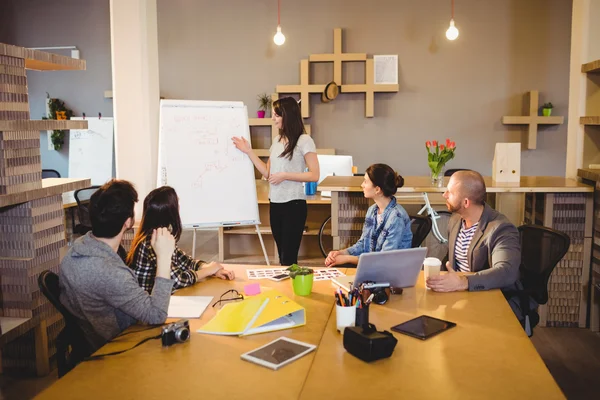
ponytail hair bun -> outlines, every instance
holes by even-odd
[[[399,188],[400,188],[404,186],[404,178],[400,175],[396,173],[396,179],[395,177],[396,187]]]

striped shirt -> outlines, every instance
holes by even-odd
[[[469,247],[474,234],[478,226],[478,222],[468,229],[465,227],[465,223],[464,219],[461,223],[461,228],[459,231],[455,244],[455,250],[454,254],[455,260],[456,270],[463,272],[469,272],[470,270],[468,257],[467,256]]]

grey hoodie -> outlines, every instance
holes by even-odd
[[[161,324],[166,320],[173,280],[157,277],[151,296],[141,288],[132,270],[126,266],[118,255],[111,247],[95,238],[89,232],[74,243],[61,262],[59,278],[61,303],[77,317],[89,323],[93,331],[83,326],[95,350],[127,328],[138,321],[150,324]]]

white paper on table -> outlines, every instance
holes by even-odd
[[[208,306],[213,301],[213,296],[171,296],[168,311],[168,318],[199,318]]]

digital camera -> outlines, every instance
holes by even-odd
[[[190,339],[189,323],[187,319],[183,319],[176,322],[167,325],[162,328],[161,336],[162,346],[169,346],[176,343],[182,343]]]
[[[383,305],[388,301],[391,294],[390,283],[385,283],[365,282],[363,289],[363,301],[365,301],[373,294],[372,302],[376,304]]]

